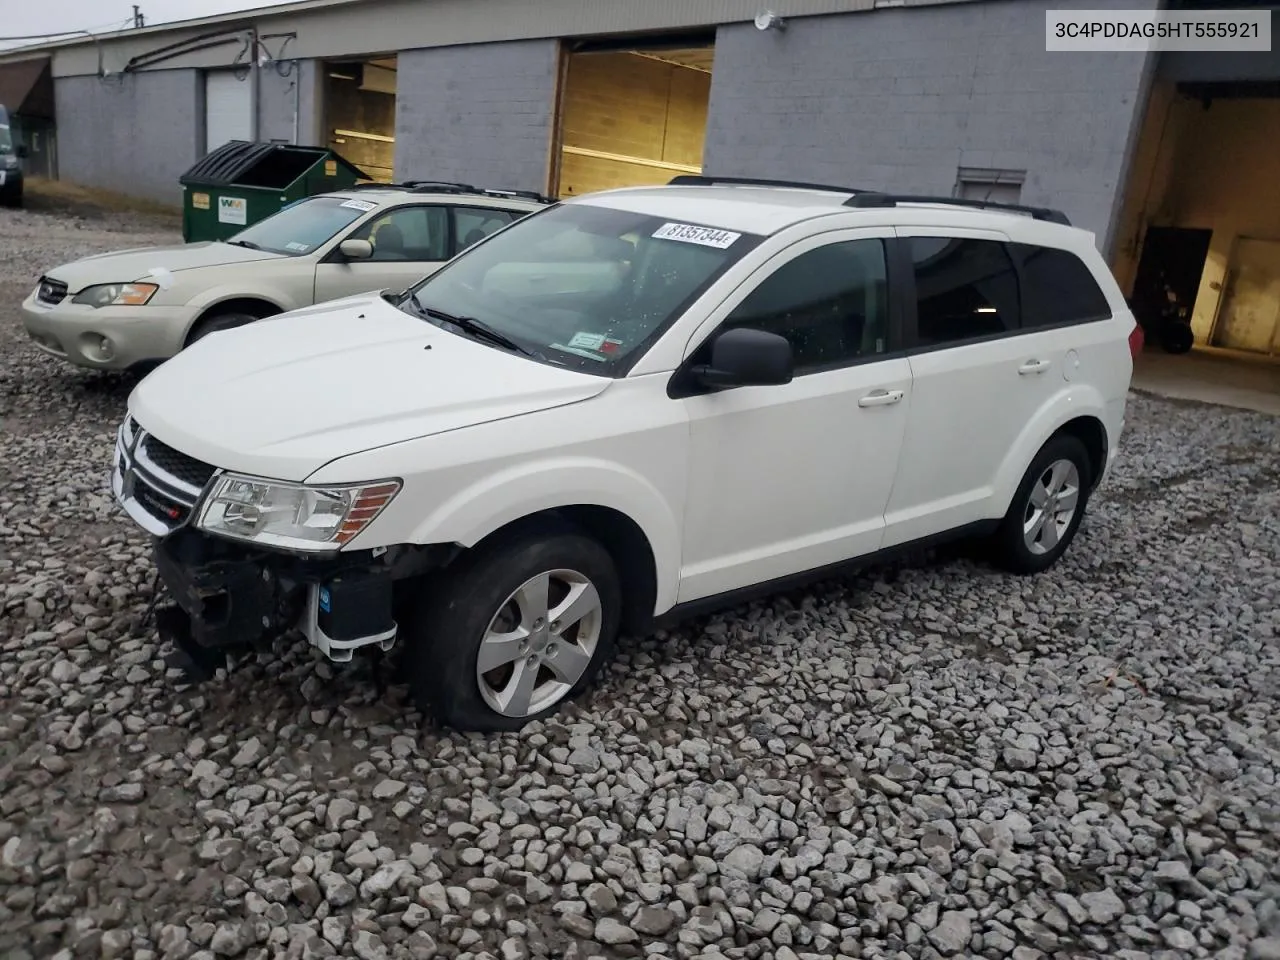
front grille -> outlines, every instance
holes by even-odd
[[[37,298],[40,302],[50,305],[56,305],[62,302],[68,294],[68,288],[67,284],[42,275],[39,282]]]
[[[129,416],[120,429],[117,447],[117,468],[119,472],[119,498],[138,523],[155,535],[164,535],[186,524],[190,519],[205,488],[215,473],[215,468],[168,446],[144,430]]]
[[[216,468],[178,451],[148,434],[143,437],[140,446],[145,457],[166,473],[195,488],[202,489],[214,473]]]

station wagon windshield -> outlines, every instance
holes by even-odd
[[[337,197],[318,197],[306,199],[288,207],[239,232],[226,241],[232,244],[284,255],[297,256],[308,254],[331,239],[334,235],[377,206],[367,201]]]
[[[587,204],[550,207],[490,236],[411,289],[403,307],[427,319],[449,327],[449,317],[473,319],[518,347],[519,351],[551,363],[605,376],[620,376],[671,323],[732,264],[761,241],[757,236]]]

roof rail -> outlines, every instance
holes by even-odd
[[[348,189],[359,190],[401,190],[418,193],[468,194],[495,197],[516,197],[550,204],[552,200],[535,192],[512,189],[484,188],[458,182],[413,180],[401,182],[370,182],[357,184]]]
[[[844,206],[864,208],[892,207],[902,203],[938,204],[978,209],[992,209],[1027,214],[1038,220],[1056,223],[1071,227],[1070,219],[1061,211],[1056,209],[964,198],[867,192],[856,195],[845,201]]]
[[[875,192],[857,188],[853,188],[826,184],[770,179],[739,177],[713,177],[701,175],[678,175],[669,181],[668,185],[678,186],[682,185],[699,186],[730,185],[777,187],[860,195]]]

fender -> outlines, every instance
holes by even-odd
[[[1085,383],[1074,383],[1066,386],[1042,405],[1028,421],[1000,465],[990,502],[993,506],[991,517],[1003,517],[1029,465],[1039,450],[1056,431],[1072,420],[1082,416],[1090,416],[1098,419],[1104,426],[1107,422],[1107,405],[1101,393],[1094,387]]]
[[[250,288],[246,285],[228,284],[221,284],[204,290],[187,302],[187,307],[193,310],[191,325],[210,308],[224,302],[242,299],[257,299],[272,304],[281,313],[311,304],[299,302],[283,289],[273,284]],[[189,331],[190,324],[183,332],[184,339]]]
[[[584,457],[562,457],[523,464],[485,477],[437,505],[413,530],[407,541],[415,544],[456,543],[470,548],[490,534],[515,521],[548,509],[584,505],[615,509],[635,522],[647,539],[653,554],[657,585],[655,614],[675,604],[681,555],[681,539],[678,519],[671,505],[648,479],[618,463]],[[358,537],[349,546],[358,549]]]

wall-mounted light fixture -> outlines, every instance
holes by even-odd
[[[758,14],[755,18],[754,22],[757,29],[763,32],[771,30],[783,31],[786,27],[786,21],[771,10],[765,10]]]

